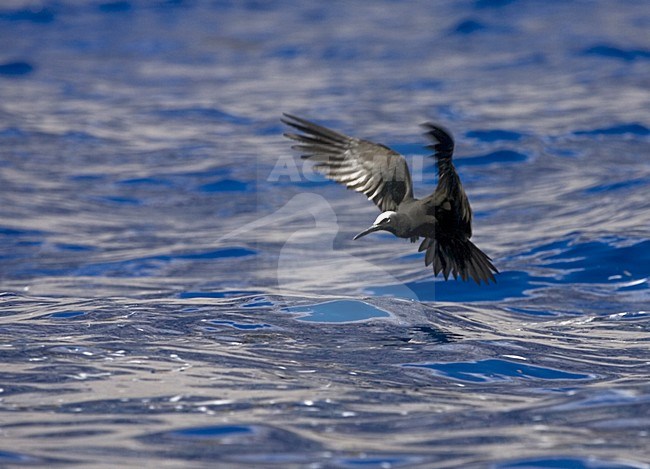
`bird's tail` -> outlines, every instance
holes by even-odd
[[[419,252],[426,250],[425,261],[426,266],[433,264],[434,276],[442,272],[446,281],[451,273],[455,279],[460,276],[462,280],[466,280],[470,277],[479,285],[483,280],[487,285],[491,281],[496,283],[494,273],[499,273],[490,258],[477,247],[468,239],[462,239],[455,237],[438,237],[434,238],[425,238],[419,248]]]

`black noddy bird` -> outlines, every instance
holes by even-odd
[[[432,149],[437,162],[438,174],[438,185],[433,193],[421,199],[414,198],[410,171],[404,157],[384,145],[345,135],[301,118],[285,113],[281,121],[302,133],[284,133],[287,138],[299,142],[291,147],[303,153],[300,157],[315,162],[314,168],[328,178],[366,195],[382,212],[371,226],[355,236],[355,240],[375,231],[387,231],[400,238],[410,238],[413,243],[423,236],[418,252],[425,251],[425,266],[433,265],[434,276],[442,272],[446,281],[452,275],[465,281],[471,277],[477,284],[495,282],[494,274],[498,272],[488,256],[470,241],[472,214],[470,205],[452,161],[454,141],[450,133],[440,126],[428,122],[422,125],[432,143],[427,148]]]

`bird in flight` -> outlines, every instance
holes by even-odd
[[[299,142],[291,147],[301,152],[301,157],[315,163],[314,168],[330,179],[362,193],[380,209],[381,213],[370,227],[355,236],[355,240],[375,231],[387,231],[400,238],[409,238],[413,243],[422,237],[418,252],[425,251],[425,266],[432,265],[434,275],[443,274],[446,281],[451,276],[467,281],[471,277],[476,283],[496,281],[494,275],[498,271],[489,257],[470,241],[472,234],[472,211],[459,177],[452,162],[454,143],[452,136],[442,127],[429,123],[422,124],[431,143],[427,148],[432,149],[437,162],[438,174],[438,184],[433,193],[421,199],[414,198],[410,172],[405,157],[385,146],[366,140],[348,136],[301,118],[285,113],[281,120],[301,133],[284,133],[287,138]]]

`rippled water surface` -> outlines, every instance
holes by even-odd
[[[650,468],[650,13],[646,0],[542,2],[518,0],[330,2],[248,1],[9,1],[0,10],[0,466],[159,467],[274,467]],[[419,196],[431,190],[437,179],[418,124],[429,119],[452,129],[457,141],[456,164],[475,211],[474,241],[491,256],[501,272],[494,286],[435,280],[412,244],[381,233],[352,241],[378,214],[363,197],[320,178],[291,151],[279,118],[283,111],[305,116],[345,132],[382,142],[407,155]]]

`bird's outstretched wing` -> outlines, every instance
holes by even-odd
[[[407,197],[413,198],[412,182],[409,169],[403,156],[383,145],[345,135],[295,116],[284,113],[282,121],[302,133],[284,133],[285,136],[297,142],[292,148],[302,152],[301,158],[315,162],[314,168],[330,179],[345,185],[349,188],[364,194],[379,207],[381,211],[396,210],[399,204]]]
[[[454,146],[454,140],[450,133],[442,127],[430,123],[426,123],[421,126],[427,130],[425,134],[433,143],[426,148],[432,149],[437,162],[438,174],[438,184],[432,196],[435,209],[435,215],[438,222],[470,238],[472,234],[471,222],[472,218],[472,211],[467,197],[452,161]]]
[[[427,130],[426,135],[434,142],[427,147],[433,150],[437,161],[439,181],[434,193],[425,199],[428,209],[436,220],[433,236],[426,237],[419,247],[419,251],[425,251],[425,265],[433,265],[434,275],[442,273],[446,280],[450,275],[466,280],[470,277],[477,283],[495,281],[494,273],[499,273],[490,258],[469,240],[472,234],[472,211],[467,197],[452,161],[454,141],[450,134],[443,128],[426,122],[423,127]]]

